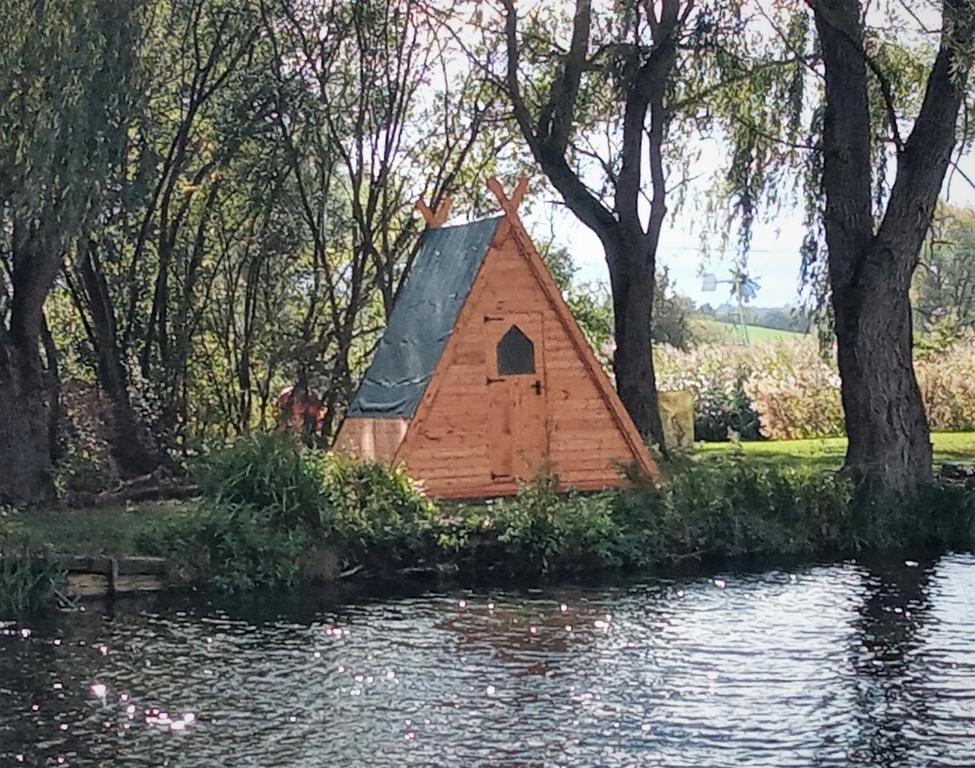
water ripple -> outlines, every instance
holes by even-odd
[[[611,586],[568,586],[515,591],[455,590],[339,604],[308,596],[242,604],[161,597],[145,603],[119,603],[114,612],[61,615],[48,624],[0,629],[0,765],[265,766],[374,765],[599,766],[961,766],[975,763],[975,557],[954,554],[933,563],[842,563],[760,573],[724,573],[683,582],[642,580]]]

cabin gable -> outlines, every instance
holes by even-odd
[[[486,255],[456,325],[396,455],[413,477],[420,479],[433,496],[460,498],[511,494],[541,470],[557,473],[567,487],[594,489],[621,485],[619,464],[636,461],[647,471],[653,470],[642,444],[635,447],[612,402],[605,389],[610,386],[601,368],[594,376],[590,350],[579,348],[580,332],[553,284],[545,285],[543,278],[551,279],[533,249],[527,254],[517,223],[502,221]],[[536,457],[532,470],[526,470],[526,457]]]

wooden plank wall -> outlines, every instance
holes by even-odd
[[[388,462],[392,461],[407,431],[409,420],[404,418],[346,418],[335,440],[334,450],[345,453],[350,453],[364,459],[381,462]]]
[[[634,458],[610,411],[574,347],[569,336],[517,246],[506,221],[501,226],[447,346],[444,355],[397,456],[432,495],[450,499],[509,494],[518,490],[515,482],[500,483],[492,481],[487,429],[490,400],[486,383],[487,367],[483,316],[525,312],[542,312],[544,333],[544,356],[551,468],[567,486],[588,490],[621,485],[617,464]]]

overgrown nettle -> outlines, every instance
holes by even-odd
[[[53,493],[51,470],[52,445],[50,376],[44,374],[56,365],[54,346],[45,330],[44,308],[65,254],[73,248],[90,225],[104,193],[109,170],[116,162],[124,144],[125,115],[131,106],[136,4],[94,0],[65,4],[13,0],[4,5],[6,30],[0,58],[0,260],[3,270],[0,280],[0,503],[17,503],[46,498]],[[39,353],[42,341],[46,351],[46,362]]]

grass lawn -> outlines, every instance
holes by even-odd
[[[86,509],[36,509],[13,513],[10,518],[11,549],[50,549],[61,553],[125,555],[138,554],[137,539],[139,533],[158,524],[165,519],[187,514],[192,510],[192,504],[185,502],[146,502],[127,506],[114,506]]]
[[[718,456],[740,451],[750,459],[756,462],[810,466],[823,469],[838,469],[842,464],[846,448],[846,437],[783,441],[761,441],[736,443],[702,443],[693,453],[702,456]],[[975,463],[975,432],[960,433],[936,433],[932,435],[936,466],[942,463]]]
[[[720,344],[742,344],[741,333],[736,324],[700,316],[691,316],[690,321],[691,329],[695,336],[705,342]],[[756,343],[788,341],[804,338],[805,334],[794,331],[775,329],[747,324],[749,343]]]

